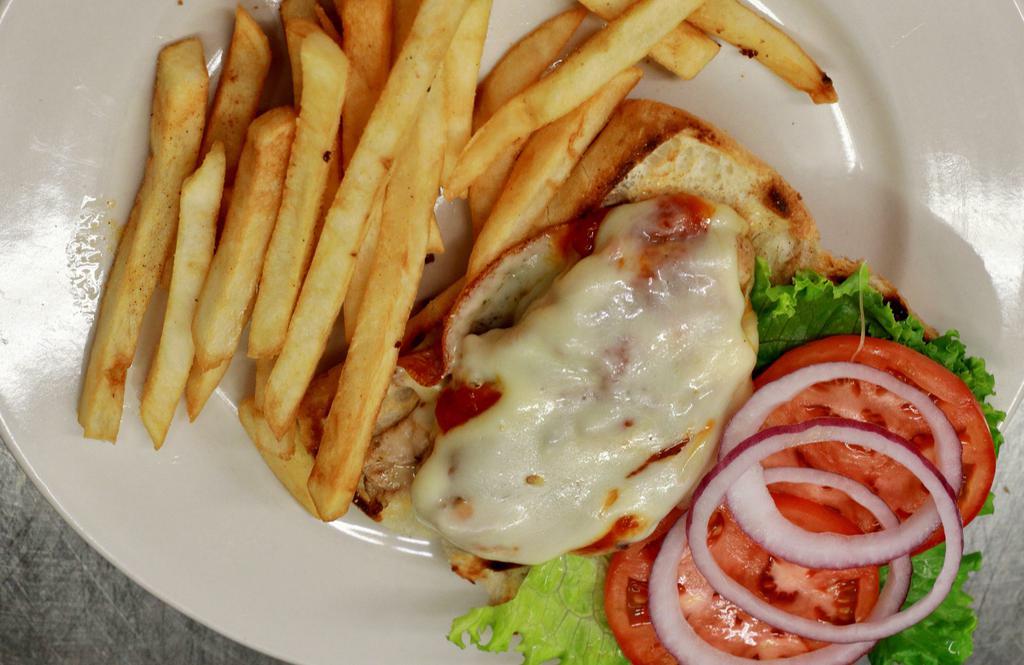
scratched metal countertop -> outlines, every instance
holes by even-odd
[[[257,653],[189,619],[139,587],[90,548],[40,495],[4,446],[0,444],[0,665],[110,664],[269,665],[281,662]],[[1001,454],[995,489],[996,513],[973,524],[968,531],[969,551],[982,548],[986,562],[968,584],[982,619],[975,635],[975,653],[970,662],[980,665],[1013,665],[1024,663],[1024,632],[1021,628],[1024,606],[1024,501],[1020,480],[1024,480],[1024,410],[1019,410],[1003,429],[1008,441]]]

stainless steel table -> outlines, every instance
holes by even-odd
[[[88,546],[40,495],[4,447],[0,444],[0,661],[3,665],[110,664],[268,665],[280,662],[257,653],[226,638],[185,617],[132,582]],[[970,587],[981,615],[972,662],[981,665],[1016,665],[1024,663],[1024,531],[1024,415],[1019,411],[1005,429],[1007,442],[1000,459],[996,487],[996,513],[971,525],[968,543],[972,549],[983,548],[985,555],[984,569],[971,580]]]
[[[148,593],[107,562],[67,525],[34,487],[4,445],[0,443],[0,662],[4,665],[269,665],[281,662],[255,652],[195,622]]]

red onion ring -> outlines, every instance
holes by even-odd
[[[700,638],[685,619],[679,604],[676,578],[678,565],[687,544],[686,519],[684,515],[667,534],[652,569],[649,587],[649,608],[653,624],[661,642],[682,665],[745,665],[749,663],[788,665],[848,665],[868,652],[874,643],[833,644],[815,651],[788,658],[764,660],[747,659],[722,652]],[[840,489],[871,512],[883,527],[892,528],[899,524],[897,517],[883,501],[857,482],[833,473],[808,469],[778,468],[766,470],[771,482],[811,482]],[[890,575],[867,620],[880,620],[894,614],[904,602],[909,587],[912,570],[909,557],[904,556],[892,562]]]
[[[845,555],[841,562],[829,561],[820,553],[829,549],[828,535],[809,532],[794,525],[783,517],[770,499],[761,466],[750,468],[745,476],[731,487],[728,493],[729,506],[737,523],[750,537],[770,551],[775,551],[776,543],[783,543],[797,535],[808,546],[793,554],[792,562],[809,568],[848,567],[880,564],[912,551],[928,539],[939,524],[935,505],[930,502],[923,505],[908,519],[885,535],[871,533],[856,537],[846,544]],[[831,362],[804,367],[760,388],[734,416],[724,432],[719,455],[721,461],[745,439],[755,434],[772,411],[812,385],[826,381],[847,378],[875,384],[899,396],[917,409],[931,428],[935,442],[939,469],[956,496],[962,484],[962,444],[947,417],[924,392],[878,369],[857,363]]]
[[[847,644],[874,641],[897,633],[923,620],[941,603],[954,584],[963,550],[963,530],[955,493],[931,463],[913,446],[901,438],[877,426],[845,419],[828,418],[782,427],[769,428],[747,439],[736,447],[707,474],[696,490],[688,516],[687,532],[695,566],[717,592],[753,616],[781,630],[819,641]],[[919,479],[932,497],[945,532],[947,546],[943,565],[930,592],[911,607],[890,616],[844,626],[838,626],[791,615],[765,602],[724,573],[712,556],[706,538],[708,520],[737,482],[746,477],[747,471],[772,454],[797,446],[823,440],[839,440],[871,449],[886,455],[903,465]],[[784,523],[792,527],[782,539],[773,533],[762,546],[776,556],[811,568],[840,569],[857,567],[865,564],[852,561],[847,551],[851,542],[876,542],[881,548],[898,528],[856,536],[825,533],[812,534],[784,519]],[[809,565],[799,559],[815,561]],[[809,548],[823,548],[808,553]]]

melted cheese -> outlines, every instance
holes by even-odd
[[[645,537],[674,506],[687,497],[711,461],[723,422],[736,402],[748,394],[755,353],[742,325],[746,304],[740,283],[736,244],[746,225],[731,209],[717,206],[706,229],[686,239],[659,239],[664,219],[657,199],[614,209],[600,226],[593,252],[558,277],[547,292],[529,305],[512,327],[465,338],[452,380],[469,385],[494,384],[503,394],[491,408],[437,437],[433,451],[416,476],[411,493],[418,515],[456,545],[483,557],[533,565],[588,546],[600,549]]]

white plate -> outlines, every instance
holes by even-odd
[[[429,543],[392,536],[356,514],[329,527],[311,520],[285,495],[244,437],[233,410],[251,371],[240,361],[195,426],[188,427],[180,413],[162,453],[154,453],[136,415],[142,371],[132,370],[119,445],[82,440],[74,414],[84,353],[117,228],[127,215],[142,168],[154,58],[163,44],[197,32],[203,39],[211,71],[217,71],[230,31],[232,1],[114,0],[86,3],[8,1],[0,5],[0,427],[9,446],[41,490],[90,543],[139,583],[179,609],[245,644],[285,659],[304,663],[515,662],[456,650],[444,640],[451,618],[480,600],[481,593],[449,574]],[[1014,67],[1024,61],[1024,24],[1019,7],[1007,0],[966,4],[914,2],[805,3],[782,0],[756,4],[789,28],[837,81],[841,104],[817,107],[728,46],[694,82],[682,83],[652,70],[634,94],[676,103],[716,123],[779,169],[804,196],[830,249],[869,260],[874,268],[897,283],[924,318],[937,327],[959,327],[973,352],[987,358],[998,379],[1000,406],[1010,407],[1024,380],[1024,192],[1024,81]],[[559,11],[563,2],[496,0],[485,67],[540,19]],[[273,2],[247,3],[267,26],[275,22]],[[449,223],[450,238],[462,231]]]

